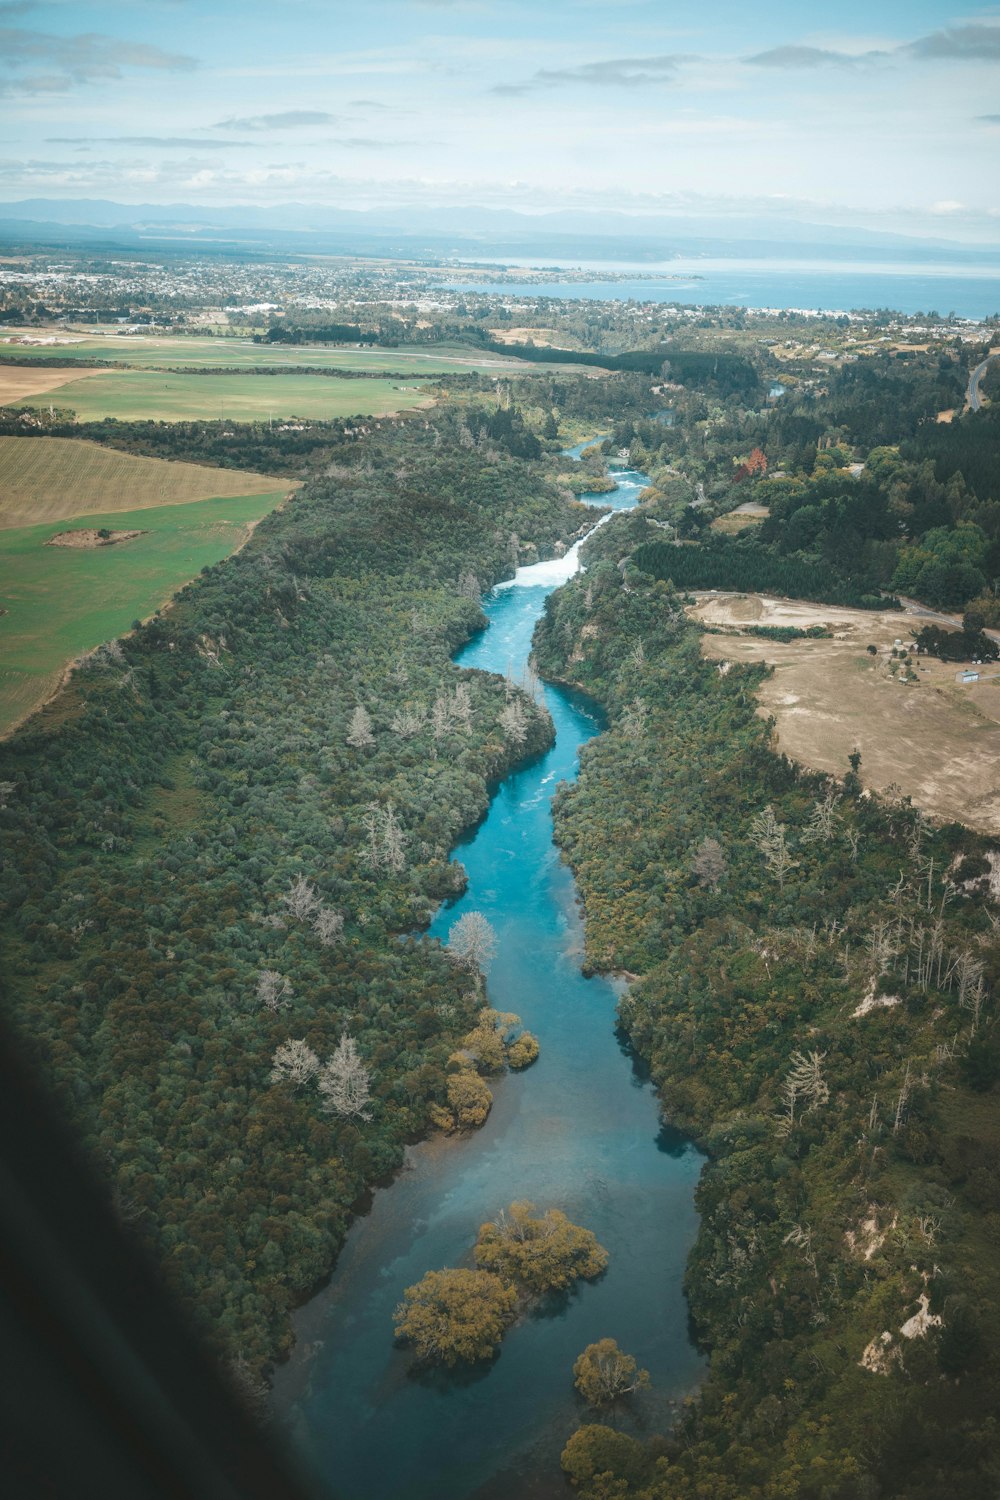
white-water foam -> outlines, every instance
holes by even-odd
[[[612,517],[613,511],[605,515],[560,558],[550,560],[518,568],[514,578],[494,585],[497,591],[518,587],[557,586],[566,582],[576,574],[582,566],[579,553],[584,542]]]

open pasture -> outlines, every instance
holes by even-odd
[[[46,546],[51,537],[65,528],[62,522],[0,531],[0,715],[0,733],[7,732],[51,694],[68,664],[83,652],[126,632],[135,619],[149,616],[204,567],[216,563],[243,544],[256,522],[281,502],[288,485],[266,493],[141,509],[134,512],[111,511],[86,517],[91,527],[139,531],[143,534],[113,546],[80,548]]]
[[[0,365],[0,407],[18,403],[24,404],[28,398],[45,396],[65,385],[89,377],[101,377],[113,372],[91,369],[75,370],[34,368]]]
[[[57,402],[60,407],[72,409],[81,422],[105,419],[178,421],[227,419],[237,422],[280,420],[292,417],[327,419],[351,416],[380,416],[414,409],[430,401],[426,387],[385,378],[355,379],[318,375],[195,374],[145,370],[107,371],[101,379],[78,379],[60,387]],[[21,406],[38,405],[38,397],[10,403]]]
[[[208,499],[273,493],[288,481],[252,473],[130,455],[80,439],[0,436],[0,530],[65,519],[94,512],[114,513],[168,505],[184,505]]]
[[[965,686],[955,682],[957,663],[912,657],[919,681],[905,686],[889,670],[894,639],[909,645],[913,628],[925,622],[898,611],[872,612],[752,595],[703,596],[689,612],[695,620],[718,626],[827,626],[832,638],[799,639],[784,643],[749,636],[709,635],[703,637],[703,653],[712,659],[770,663],[775,671],[757,690],[761,714],[775,717],[778,749],[809,767],[843,776],[855,745],[862,751],[861,779],[880,791],[893,784],[928,814],[942,821],[959,820],[986,833],[1000,835],[1000,677]]]
[[[532,366],[523,361],[493,353],[478,354],[463,345],[440,345],[394,349],[348,346],[257,344],[248,338],[166,336],[162,335],[75,334],[63,331],[50,335],[34,330],[22,330],[27,336],[54,337],[62,341],[54,344],[22,344],[3,341],[18,336],[16,331],[0,337],[0,357],[46,360],[103,359],[144,368],[215,367],[239,368],[301,366],[379,373],[405,372],[423,376],[480,369],[531,372]]]

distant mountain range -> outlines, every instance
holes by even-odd
[[[130,205],[95,199],[30,199],[0,204],[0,239],[7,243],[54,246],[80,244],[128,249],[198,247],[206,253],[237,249],[250,253],[350,253],[426,259],[491,257],[653,261],[690,256],[776,258],[947,261],[973,266],[996,262],[998,250],[893,233],[764,216],[738,218],[642,216],[604,210],[566,210],[536,215],[477,206],[363,210],[291,203],[275,206],[208,207],[181,203]]]

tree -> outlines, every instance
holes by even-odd
[[[727,862],[721,846],[714,838],[706,837],[698,847],[692,859],[692,870],[700,885],[716,890],[727,871]]]
[[[449,1077],[447,1088],[447,1099],[456,1126],[460,1129],[470,1129],[479,1127],[485,1122],[493,1102],[493,1096],[488,1086],[472,1068],[465,1068]]]
[[[802,842],[828,841],[833,837],[836,823],[839,819],[836,809],[840,796],[831,785],[822,801],[816,800],[813,805],[806,830],[802,833]]]
[[[540,1048],[536,1037],[528,1031],[523,1031],[507,1048],[507,1061],[510,1068],[519,1071],[524,1069],[531,1065],[539,1056]]]
[[[293,918],[300,921],[310,921],[322,905],[315,888],[301,875],[294,881],[281,899]]]
[[[641,698],[635,697],[623,712],[619,724],[622,733],[625,738],[634,741],[641,741],[646,733],[649,709]]]
[[[394,1314],[396,1336],[412,1345],[419,1361],[453,1366],[460,1362],[473,1362],[490,1358],[498,1347],[505,1331],[514,1318],[517,1302],[516,1292],[494,1275],[481,1270],[454,1269],[428,1272],[419,1283],[407,1288]]]
[[[606,1268],[609,1256],[591,1231],[574,1224],[557,1208],[540,1215],[534,1214],[531,1202],[516,1202],[481,1227],[475,1249],[476,1263],[499,1275],[506,1281],[517,1281],[533,1292],[566,1289],[579,1279],[590,1279],[600,1275]]]
[[[370,1073],[361,1060],[356,1044],[349,1034],[345,1033],[332,1056],[319,1072],[318,1087],[324,1100],[323,1109],[346,1118],[370,1119]]]
[[[610,1497],[632,1493],[628,1485],[639,1483],[648,1464],[645,1447],[634,1438],[599,1424],[587,1424],[579,1428],[569,1439],[561,1455],[561,1466],[574,1485],[588,1485],[586,1493]],[[591,1490],[589,1481],[608,1480],[613,1475],[610,1488]]]
[[[269,1076],[272,1083],[290,1082],[294,1087],[300,1087],[310,1082],[320,1068],[320,1060],[316,1053],[301,1039],[288,1039],[277,1048],[274,1054],[273,1065]]]
[[[505,737],[514,745],[519,748],[526,742],[528,731],[528,723],[524,708],[519,699],[513,698],[505,707],[500,714],[499,723]]]
[[[815,1051],[805,1055],[797,1050],[790,1055],[791,1068],[782,1087],[782,1097],[787,1113],[781,1125],[782,1134],[789,1135],[794,1128],[796,1121],[796,1107],[799,1099],[804,1098],[808,1101],[804,1112],[808,1113],[827,1103],[829,1099],[829,1088],[822,1076],[821,1066],[826,1054]]]
[[[480,1014],[477,1026],[462,1039],[462,1048],[471,1058],[480,1073],[496,1073],[502,1071],[507,1061],[503,1038],[499,1024],[500,1015],[487,1006]],[[510,1017],[511,1023],[516,1022],[516,1017]]]
[[[371,717],[365,708],[359,704],[354,710],[351,717],[347,739],[347,744],[356,749],[371,749],[376,744]]]
[[[313,930],[323,946],[327,947],[334,946],[339,940],[342,935],[344,926],[344,918],[342,914],[329,907],[323,906],[316,914],[313,921]]]
[[[367,834],[367,843],[362,855],[363,861],[374,874],[384,870],[398,875],[404,870],[406,862],[405,850],[406,836],[396,816],[394,804],[390,802],[384,809],[375,801],[369,803],[362,820],[363,826]]]
[[[405,739],[411,739],[420,733],[425,726],[427,721],[426,709],[421,705],[408,704],[396,711],[391,723],[392,731]]]
[[[293,994],[293,989],[288,979],[277,972],[269,969],[259,971],[256,989],[256,998],[267,1009],[277,1011],[288,1004]]]
[[[751,822],[751,832],[770,872],[778,881],[782,890],[787,874],[799,864],[791,855],[785,841],[785,826],[777,821],[772,806],[768,805],[762,812],[756,815]]]
[[[599,1406],[612,1403],[649,1385],[650,1378],[647,1370],[638,1368],[635,1358],[622,1352],[614,1339],[604,1338],[588,1346],[573,1364],[574,1385],[590,1406]]]
[[[476,911],[470,911],[463,914],[449,932],[447,947],[449,956],[460,968],[483,971],[496,954],[497,940],[495,930],[483,914]]]

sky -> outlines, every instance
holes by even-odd
[[[0,200],[109,198],[121,203],[295,204],[388,209],[475,205],[536,213],[562,209],[819,222],[1000,245],[1000,4],[961,7],[927,0],[828,0],[822,6],[775,0],[765,6],[725,0],[282,0],[0,0]]]

